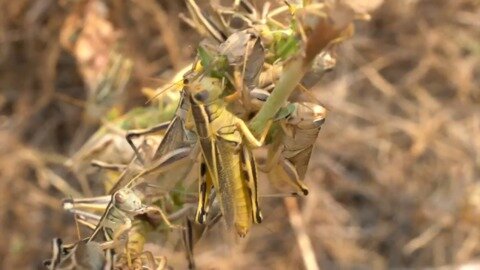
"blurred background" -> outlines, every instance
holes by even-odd
[[[311,91],[329,110],[329,116],[319,136],[307,177],[310,194],[298,200],[302,230],[308,234],[320,269],[366,269],[448,267],[480,264],[480,2],[476,0],[385,0],[372,15],[371,22],[356,22],[356,34],[339,48],[336,69],[325,76]],[[159,87],[192,59],[200,36],[178,17],[187,10],[183,1],[149,0],[0,0],[0,204],[0,269],[42,269],[42,261],[51,255],[50,241],[53,236],[75,241],[75,230],[72,216],[62,212],[60,201],[64,196],[57,188],[62,183],[54,173],[65,159],[74,155],[100,124],[100,119],[107,114],[119,114],[147,102],[140,89]],[[200,269],[301,269],[304,265],[294,230],[282,199],[262,199],[265,222],[253,228],[250,236],[235,247],[235,256],[226,256],[218,246],[204,240],[195,251]],[[174,263],[184,258],[179,250],[166,255]],[[84,191],[85,187],[62,173],[66,181]],[[102,96],[102,89],[110,87],[119,90]],[[113,70],[122,76],[113,76],[105,70]],[[109,80],[109,75],[121,79]]]

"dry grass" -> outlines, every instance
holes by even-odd
[[[300,200],[301,228],[309,237],[321,269],[360,269],[404,267],[437,267],[478,261],[480,253],[480,88],[480,2],[473,0],[419,0],[401,1],[389,0],[374,13],[371,22],[359,24],[354,39],[342,45],[336,71],[326,76],[313,92],[330,109],[329,117],[321,133],[307,180],[311,190],[309,197]],[[75,179],[57,164],[75,152],[98,123],[86,122],[80,100],[86,100],[95,82],[86,79],[85,66],[78,64],[78,53],[59,39],[68,17],[85,12],[68,1],[20,0],[14,1],[0,0],[0,59],[0,199],[0,269],[38,268],[50,252],[50,239],[55,236],[70,238],[75,235],[71,217],[61,212],[59,200],[62,196],[51,184],[50,168],[80,189]],[[112,1],[107,1],[110,14],[107,21],[124,42],[124,51],[134,62],[133,78],[119,103],[128,108],[142,104],[140,85],[156,85],[151,77],[157,78],[166,71],[180,68],[190,57],[196,43],[199,38],[176,17],[185,6],[176,1]],[[216,267],[295,269],[303,265],[302,251],[298,245],[285,206],[282,199],[262,199],[266,224],[254,227],[248,239],[228,248],[211,237],[200,243],[196,251],[200,268]],[[172,263],[180,265],[184,255],[163,250]],[[96,60],[105,57],[106,50],[98,49]]]

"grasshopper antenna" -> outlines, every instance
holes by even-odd
[[[74,218],[76,230],[78,240],[80,241],[82,239],[80,229],[79,223],[77,219],[77,216],[74,212]],[[73,206],[74,202],[75,203],[72,196],[70,194],[69,199],[71,200],[72,206]],[[71,207],[73,208],[75,207],[73,207]]]
[[[308,89],[302,84],[298,84],[299,87],[301,91],[309,97],[315,100],[315,104],[316,103],[326,108],[324,104]]]
[[[170,89],[171,89],[176,86],[179,86],[183,84],[183,80],[184,79],[173,82],[168,86],[160,90],[159,92],[155,94],[145,102],[145,106],[146,105],[150,103],[155,99]]]

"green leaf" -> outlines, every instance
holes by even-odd
[[[281,120],[279,119],[284,119],[286,118],[294,112],[296,108],[295,104],[291,103],[290,103],[286,106],[281,108],[277,113],[274,118],[274,121]]]
[[[201,63],[204,68],[210,67],[214,59],[214,57],[210,55],[206,49],[204,47],[200,46],[199,46],[197,50],[198,50],[198,54]]]
[[[276,44],[276,55],[277,59],[285,60],[291,56],[296,54],[299,50],[299,40],[292,34],[287,36]]]

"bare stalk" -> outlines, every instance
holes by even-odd
[[[304,75],[305,71],[302,58],[297,57],[286,65],[279,80],[270,96],[255,117],[250,121],[250,128],[255,135],[261,134],[268,121],[274,117],[287,100]]]
[[[306,231],[304,222],[301,216],[296,198],[285,198],[284,201],[287,211],[289,215],[289,220],[295,233],[298,245],[300,249],[303,261],[304,261],[305,269],[310,270],[320,270],[313,249],[311,241]]]
[[[286,63],[278,82],[275,87],[270,96],[254,118],[250,122],[249,127],[256,136],[260,135],[267,124],[275,115],[285,103],[295,88],[300,82],[310,66],[313,59],[317,55],[329,45],[341,36],[343,31],[349,26],[347,24],[337,25],[330,21],[326,20],[321,20],[316,26],[310,35],[305,47],[305,55],[301,54]]]

